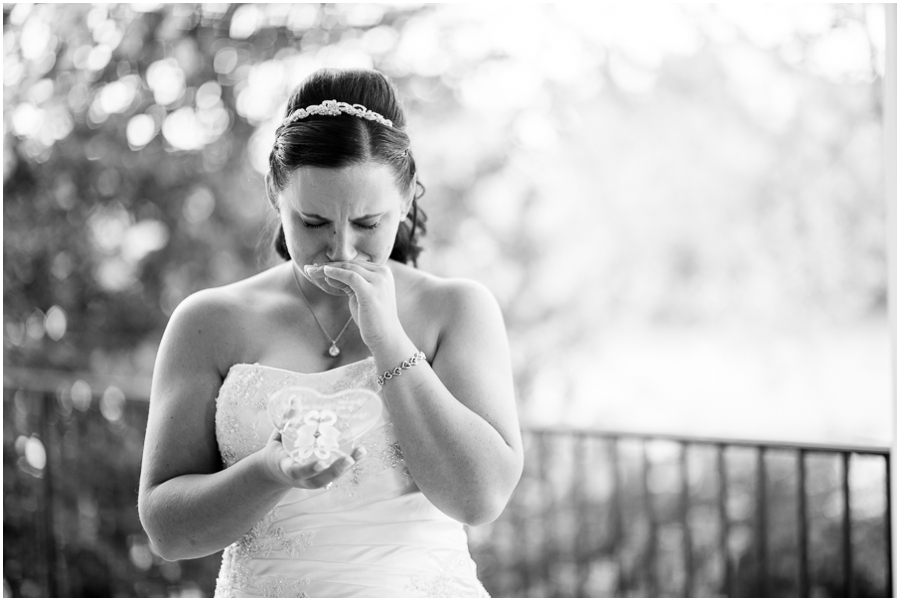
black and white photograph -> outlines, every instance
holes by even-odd
[[[314,598],[893,597],[896,591],[897,397],[897,4],[760,3],[7,3],[3,3],[3,597],[309,597]]]

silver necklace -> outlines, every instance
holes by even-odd
[[[292,265],[291,268],[296,283],[304,301],[306,303],[316,322],[325,336],[331,341],[331,345],[328,350],[328,354],[332,357],[336,357],[340,354],[340,350],[337,344],[337,342],[346,330],[352,320],[352,313],[336,338],[332,338],[328,333],[316,315],[303,290],[296,272],[296,268]]]

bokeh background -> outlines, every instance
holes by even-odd
[[[492,289],[503,309],[513,354],[518,400],[523,426],[887,448],[894,437],[887,299],[884,142],[885,9],[883,5],[524,5],[520,6],[304,4],[4,4],[3,296],[4,386],[4,594],[190,595],[210,592],[217,561],[165,562],[154,555],[137,521],[134,498],[153,361],[168,315],[191,292],[239,280],[274,264],[271,217],[263,187],[266,159],[288,94],[308,73],[321,66],[377,68],[392,77],[404,100],[430,221],[420,268],[444,276],[476,279]],[[853,474],[861,518],[883,515],[884,475],[861,459]],[[591,577],[598,594],[622,592],[622,583],[601,568]],[[515,581],[487,577],[493,594],[523,590]],[[827,483],[840,469],[822,467],[823,507],[833,505]],[[694,458],[697,492],[711,468]],[[662,445],[649,453],[660,464],[675,456]],[[868,581],[876,591],[884,577],[884,565]],[[718,566],[705,577],[713,583],[726,568]],[[575,578],[562,567],[554,582]],[[822,583],[820,594],[841,592]]]

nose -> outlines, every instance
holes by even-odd
[[[348,261],[356,258],[355,242],[353,233],[347,226],[335,225],[326,254],[330,261]]]

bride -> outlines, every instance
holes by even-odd
[[[284,263],[242,281],[190,295],[174,312],[161,342],[154,372],[139,495],[140,518],[157,552],[166,559],[197,558],[225,549],[215,596],[310,596],[315,597],[486,596],[468,551],[463,524],[483,524],[499,517],[521,475],[523,460],[505,327],[498,305],[487,289],[470,281],[438,278],[415,269],[422,215],[416,204],[417,172],[404,129],[405,118],[392,84],[378,71],[320,69],[294,91],[270,156],[266,190],[280,223],[275,245]]]

